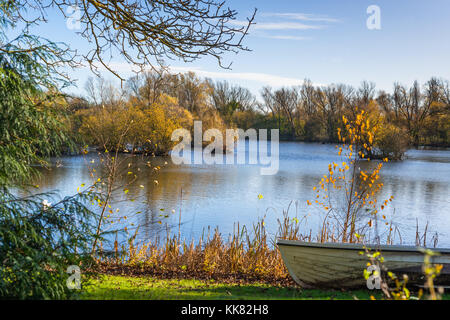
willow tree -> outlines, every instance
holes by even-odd
[[[73,57],[68,47],[53,42],[28,33],[25,30],[12,40],[7,37],[8,32],[17,28],[18,21],[15,17],[19,12],[15,2],[2,0],[0,6],[0,102],[0,186],[24,182],[34,173],[31,165],[37,163],[44,163],[46,157],[57,153],[66,147],[71,145],[64,122],[64,115],[59,108],[54,107],[61,96],[58,89],[67,85],[68,81],[67,75],[59,70],[65,64],[72,65],[71,61]]]

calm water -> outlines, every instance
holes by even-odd
[[[282,142],[280,146],[280,169],[277,175],[269,176],[259,175],[259,167],[255,165],[174,165],[169,158],[148,158],[139,165],[138,180],[125,197],[136,201],[119,201],[113,205],[113,209],[120,208],[119,214],[128,216],[126,224],[140,224],[139,239],[144,240],[166,232],[165,225],[172,226],[172,232],[178,232],[181,211],[181,235],[186,238],[198,238],[208,226],[214,227],[219,226],[224,237],[232,232],[235,221],[249,226],[261,217],[266,217],[266,225],[269,233],[274,234],[277,227],[277,218],[281,218],[283,210],[291,204],[290,213],[293,218],[297,214],[299,218],[306,215],[307,230],[316,230],[320,222],[321,210],[306,205],[306,200],[313,200],[315,195],[312,189],[326,172],[330,162],[339,160],[332,155],[336,153],[334,146],[330,145]],[[405,161],[386,163],[380,175],[385,187],[377,199],[382,200],[392,195],[396,198],[384,213],[388,216],[401,231],[403,243],[413,244],[415,239],[416,219],[421,230],[429,223],[428,230],[439,235],[439,246],[450,247],[450,150],[409,150]],[[41,186],[40,190],[58,190],[61,195],[74,194],[81,183],[88,184],[91,180],[86,164],[95,157],[95,153],[86,159],[82,156],[63,157],[58,165],[48,170],[42,169],[42,176],[37,183]],[[142,163],[151,160],[152,165],[163,165],[162,169],[156,174]],[[122,192],[117,200],[124,200],[125,196]],[[263,194],[263,199],[258,199],[259,194]],[[155,185],[154,180],[158,180],[159,184]]]

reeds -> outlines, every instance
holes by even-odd
[[[169,229],[163,238],[159,238],[136,246],[133,240],[121,249],[115,244],[113,256],[100,258],[99,265],[103,271],[111,273],[140,274],[146,274],[171,278],[219,279],[223,281],[238,282],[249,282],[260,281],[273,284],[286,285],[295,285],[284,264],[280,253],[276,245],[276,238],[295,240],[312,241],[311,232],[305,235],[301,234],[298,219],[290,219],[286,210],[282,219],[278,219],[278,230],[276,236],[272,238],[268,236],[264,219],[261,219],[249,229],[239,223],[235,224],[231,235],[225,240],[218,228],[212,229],[208,227],[198,241],[192,241],[181,240],[180,236],[171,234]]]

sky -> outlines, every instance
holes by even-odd
[[[224,55],[224,63],[232,63],[231,70],[222,69],[213,58],[206,58],[187,64],[177,61],[167,61],[173,72],[196,71],[200,76],[220,80],[225,80],[249,88],[256,96],[263,86],[279,87],[301,85],[304,79],[310,79],[315,85],[325,85],[341,83],[357,87],[363,80],[375,82],[377,88],[391,92],[395,81],[410,86],[415,79],[423,83],[433,76],[450,79],[450,1],[445,0],[279,0],[226,0],[227,5],[239,13],[235,24],[239,26],[257,7],[256,24],[252,26],[244,44],[253,51]],[[62,41],[82,51],[88,49],[88,44],[73,30],[67,28],[65,19],[58,11],[49,11],[47,24],[39,26],[36,32],[45,37],[55,41]],[[84,83],[92,73],[86,68],[71,71],[71,76],[77,79],[77,86],[68,90],[73,93],[84,94]],[[368,29],[367,22],[374,14],[366,11],[373,4],[380,9],[380,29]],[[123,76],[132,75],[130,67],[118,57],[112,63],[117,66]],[[106,78],[115,79],[112,75],[104,72]]]

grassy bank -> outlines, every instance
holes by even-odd
[[[173,299],[216,300],[233,300],[237,299],[248,300],[267,300],[271,299],[294,300],[315,300],[313,299],[328,300],[369,299],[373,293],[378,298],[382,297],[378,294],[367,290],[351,291],[341,291],[303,290],[293,287],[288,287],[274,286],[261,283],[233,284],[223,283],[211,280],[195,280],[183,279],[179,280],[173,279],[159,279],[152,277],[137,277],[106,275],[101,275],[89,280],[88,284],[83,287],[82,299],[104,299],[108,300],[113,299],[131,299],[135,300],[160,299],[169,300]]]

